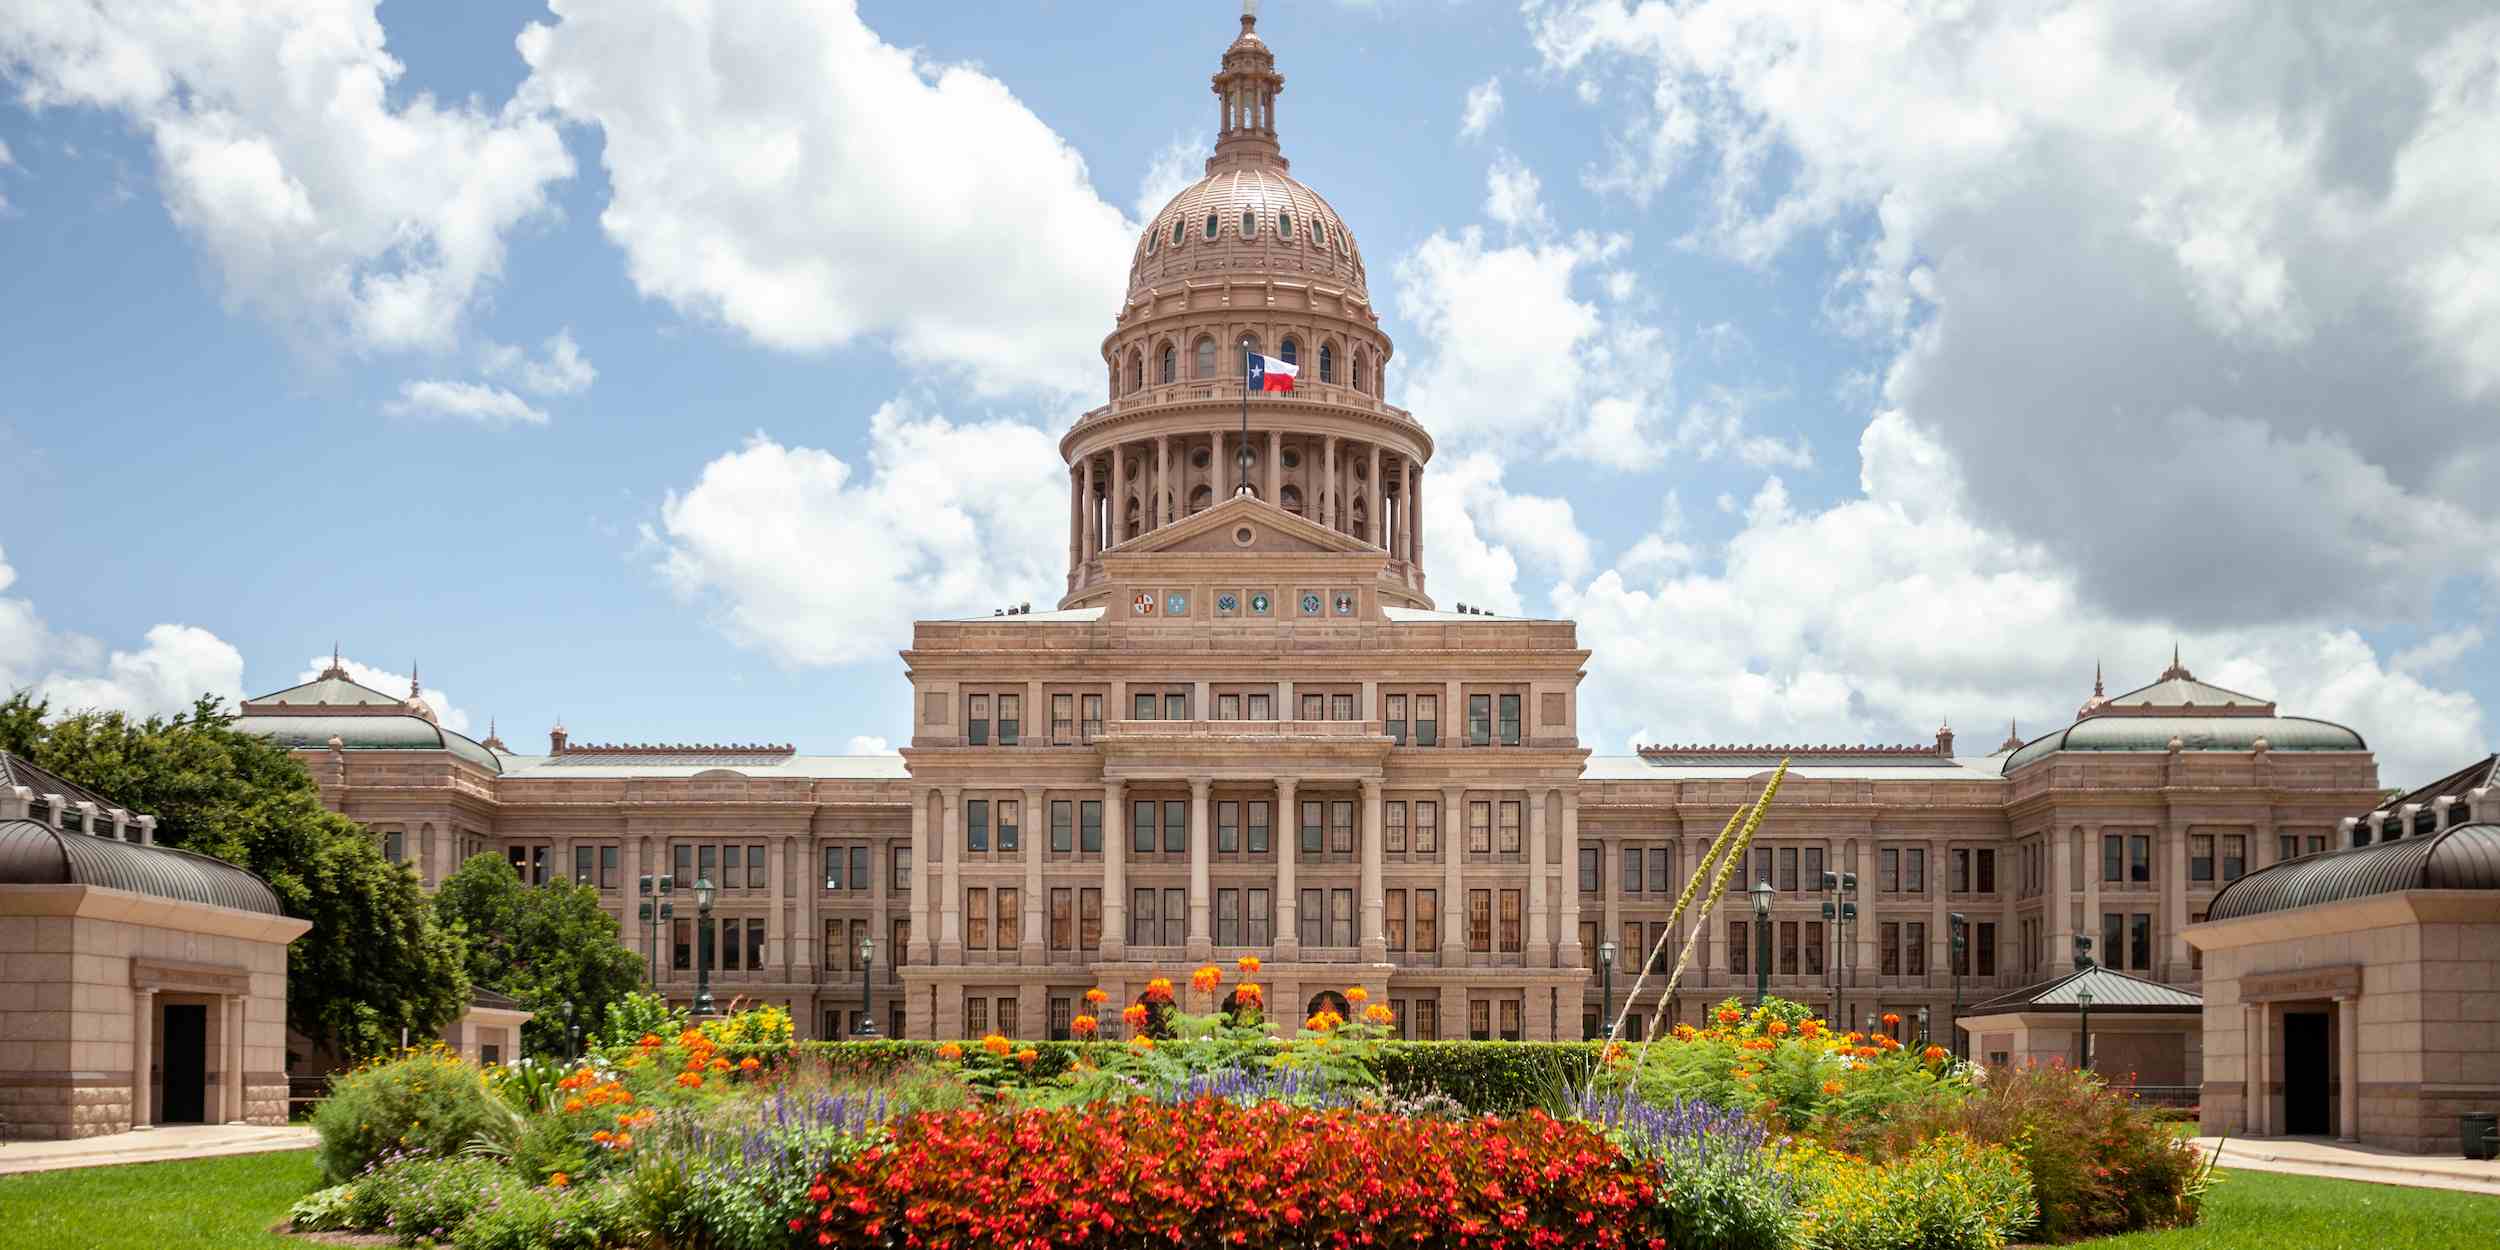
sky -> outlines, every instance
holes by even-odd
[[[1271,0],[1259,21],[1288,81],[1277,112],[1285,153],[1353,228],[1395,353],[1387,390],[1437,437],[1426,568],[1435,599],[1579,621],[1584,743],[1924,742],[1949,722],[1967,755],[2064,725],[2103,664],[2113,693],[2153,680],[2176,648],[2196,676],[2360,729],[2392,784],[2422,783],[2493,749],[2500,517],[2500,18],[2485,3],[2361,5],[1540,0]],[[0,687],[147,714],[275,690],[312,676],[337,645],[365,681],[396,692],[416,673],[446,725],[534,751],[559,721],[580,741],[786,741],[820,754],[886,751],[907,735],[910,621],[1057,600],[1065,575],[1063,430],[1095,403],[1137,224],[1197,176],[1217,120],[1207,83],[1240,11],[1222,0],[909,4],[872,0],[270,0],[252,5],[34,0],[0,7],[0,451],[14,489],[0,520]]]

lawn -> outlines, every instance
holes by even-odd
[[[292,1201],[314,1188],[318,1169],[311,1152],[300,1151],[0,1177],[0,1246],[80,1247],[84,1250],[219,1250],[280,1247],[303,1250],[310,1242],[268,1234]],[[2193,1229],[2129,1235],[2087,1243],[2094,1250],[2486,1250],[2500,1240],[2500,1199],[2439,1190],[2402,1188],[2242,1170],[2219,1173],[2203,1224]]]
[[[320,1170],[311,1150],[88,1168],[0,1177],[0,1247],[75,1247],[81,1250],[227,1250],[281,1247],[304,1250],[313,1243],[265,1231],[283,1218],[290,1203],[316,1187]]]
[[[2248,1170],[2218,1171],[2200,1225],[2191,1229],[2130,1234],[2086,1243],[2093,1250],[2481,1250],[2500,1245],[2500,1198],[2445,1190],[2390,1186]]]

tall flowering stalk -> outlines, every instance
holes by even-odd
[[[1713,901],[1722,899],[1729,878],[1740,864],[1784,778],[1789,762],[1785,756],[1752,809],[1736,838],[1719,861],[1708,888]],[[1652,1041],[1644,1050],[1641,1062],[1645,1066],[1649,1051],[1655,1047],[1655,1039],[1664,1025],[1673,993],[1697,946],[1702,926],[1696,923],[1691,929],[1679,958],[1657,1003],[1647,1035]]]
[[[1612,1025],[1609,1036],[1621,1037],[1621,1025],[1629,1016],[1648,975],[1678,922],[1682,919],[1703,880],[1708,877],[1738,833],[1742,821],[1760,806],[1759,800],[1752,807],[1741,805],[1732,812],[1721,832],[1706,851],[1676,902],[1649,955],[1641,960],[1639,971],[1621,1010]],[[1775,790],[1778,778],[1776,774],[1772,785]],[[1782,773],[1787,765],[1783,759]]]

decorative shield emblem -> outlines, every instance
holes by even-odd
[[[1188,614],[1188,596],[1182,592],[1173,592],[1167,595],[1165,606],[1165,614],[1169,616],[1181,616]]]
[[[1322,599],[1316,592],[1307,592],[1302,595],[1300,602],[1302,614],[1308,616],[1317,616],[1322,614]]]
[[[1254,615],[1266,616],[1269,612],[1272,605],[1268,595],[1262,592],[1252,594],[1250,600],[1251,610]]]
[[[1230,592],[1220,593],[1216,601],[1216,605],[1219,615],[1230,616],[1236,613],[1238,609],[1238,602],[1236,596]]]
[[[1356,605],[1356,598],[1352,593],[1340,591],[1335,594],[1334,599],[1336,613],[1341,616],[1350,616],[1354,614]]]
[[[1139,592],[1133,600],[1133,609],[1136,614],[1141,616],[1153,614],[1155,607],[1155,596],[1150,592]]]

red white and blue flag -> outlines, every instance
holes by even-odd
[[[1254,354],[1249,355],[1248,388],[1254,391],[1277,392],[1291,392],[1294,388],[1294,381],[1298,374],[1298,365],[1288,361]]]

